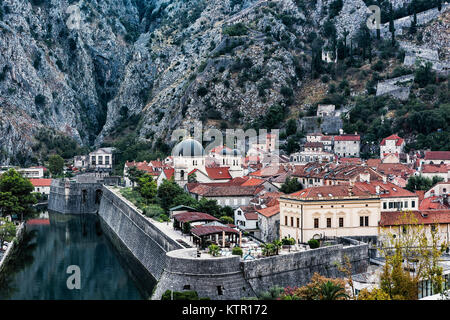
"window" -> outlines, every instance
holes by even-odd
[[[223,290],[222,286],[217,286],[218,295],[223,295]]]
[[[110,163],[110,157],[109,156],[105,156],[105,165],[109,165]]]
[[[327,228],[331,228],[331,218],[327,218]]]
[[[411,201],[411,207],[414,208],[415,206],[415,201]]]
[[[289,217],[285,216],[285,224],[287,227],[288,223],[288,218]]]
[[[98,156],[98,164],[101,165],[103,164],[103,156]]]
[[[314,228],[319,228],[319,220],[320,219],[316,218],[314,220]]]
[[[341,217],[339,219],[339,227],[344,227],[344,219],[345,218]]]
[[[94,165],[96,164],[96,158],[97,157],[93,156],[91,158],[91,164]]]
[[[291,217],[291,225],[293,228],[294,224],[294,219],[295,218]]]
[[[364,226],[364,217],[361,216],[360,219],[360,225],[361,227]]]
[[[366,216],[365,219],[365,226],[369,226],[369,216]]]
[[[297,228],[300,228],[300,220],[301,219],[297,218]]]
[[[383,204],[383,209],[387,209],[387,204],[385,201]]]
[[[404,207],[407,208],[408,206],[408,201],[405,201],[404,203]]]

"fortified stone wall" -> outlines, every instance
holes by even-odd
[[[49,210],[65,214],[84,214],[91,213],[93,214],[98,212],[99,207],[102,194],[102,184],[93,182],[79,183],[75,181],[55,179],[51,183],[48,205]]]
[[[239,256],[208,258],[196,257],[197,250],[195,248],[174,251],[167,253],[167,265],[152,297],[152,299],[158,300],[166,290],[180,291],[187,290],[196,290],[200,297],[208,297],[215,300],[222,300],[239,299],[243,297],[252,297],[256,296],[246,280],[245,280],[241,269]]]
[[[154,293],[152,299],[160,299],[161,295],[167,290],[181,291],[186,290],[196,290],[201,297],[221,300],[228,299],[240,299],[244,297],[252,297],[275,286],[301,286],[308,283],[315,272],[327,277],[339,277],[344,275],[338,270],[338,265],[344,265],[347,256],[351,262],[353,274],[366,272],[369,263],[368,244],[357,244],[359,245],[345,246],[341,244],[312,250],[304,251],[247,261],[240,261],[240,257],[206,258],[196,258],[196,249],[189,249],[179,250],[167,253],[167,265]]]
[[[275,285],[284,286],[302,286],[308,283],[315,272],[327,277],[333,278],[343,276],[338,269],[338,265],[344,265],[346,256],[350,259],[353,274],[366,272],[369,262],[367,244],[344,247],[341,243],[339,245],[298,252],[289,254],[242,262],[244,277],[250,284],[253,290],[258,293],[267,290]]]
[[[166,252],[183,248],[180,244],[166,235],[157,227],[148,220],[130,203],[114,194],[108,187],[103,186],[103,194],[99,210],[99,214],[103,221],[107,226],[121,241],[128,250],[145,268],[155,278],[159,281],[166,264]]]

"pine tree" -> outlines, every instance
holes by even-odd
[[[391,32],[392,38],[392,46],[396,45],[395,44],[395,28],[393,16],[393,8],[391,3],[390,5],[389,23],[389,31]]]

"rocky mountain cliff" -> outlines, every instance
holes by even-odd
[[[153,142],[160,138],[166,142],[173,130],[194,120],[201,120],[208,126],[242,126],[264,115],[269,107],[276,104],[289,109],[302,104],[298,101],[305,77],[309,77],[315,42],[327,43],[329,35],[322,29],[325,22],[332,19],[339,35],[346,30],[352,35],[366,18],[366,6],[362,0],[347,0],[340,4],[338,0],[288,0],[272,1],[250,0],[102,0],[83,1],[49,0],[0,0],[0,161],[8,163],[11,159],[24,158],[36,148],[36,135],[45,128],[73,137],[82,145],[98,145],[122,134],[130,123],[142,139]]]

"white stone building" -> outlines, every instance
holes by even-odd
[[[357,134],[348,134],[344,135],[334,136],[334,152],[337,156],[342,157],[360,157],[360,136]]]

